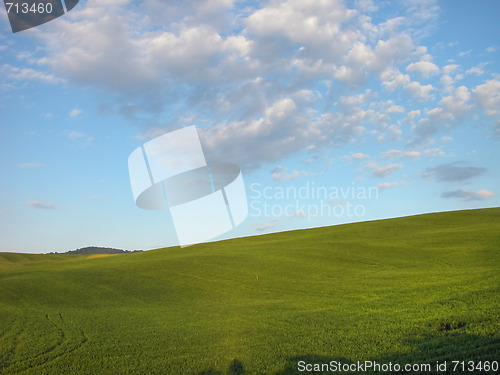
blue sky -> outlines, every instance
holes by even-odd
[[[144,211],[135,206],[130,185],[127,161],[131,152],[149,139],[185,126],[196,125],[208,160],[231,162],[242,167],[250,213],[245,222],[224,237],[243,236],[430,212],[499,206],[500,114],[500,44],[500,2],[410,0],[402,1],[244,1],[222,0],[170,2],[162,1],[92,0],[80,2],[70,13],[38,27],[13,34],[3,8],[0,17],[0,172],[0,251],[23,252],[61,252],[90,245],[135,249],[148,249],[178,244],[169,211]]]

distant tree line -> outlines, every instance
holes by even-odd
[[[131,253],[140,252],[143,250],[132,250],[134,251],[111,248],[90,246],[92,247],[86,247],[74,250],[72,250],[62,253],[54,252],[48,253],[51,254],[89,254],[87,255],[94,254],[112,254]]]

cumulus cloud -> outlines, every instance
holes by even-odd
[[[283,98],[265,109],[263,116],[255,120],[241,121],[236,121],[209,129],[201,129],[200,135],[206,147],[208,158],[214,160],[222,160],[230,154],[238,164],[247,168],[256,168],[263,160],[274,161],[299,149],[306,149],[312,146],[323,148],[330,147],[336,147],[353,141],[359,138],[367,129],[362,125],[373,116],[373,111],[359,109],[353,113],[345,114],[337,112],[328,112],[319,114],[312,112],[301,113],[291,98]]]
[[[470,74],[478,75],[482,75],[485,73],[484,68],[487,64],[486,63],[482,63],[467,70],[466,70],[465,74],[471,75]]]
[[[441,156],[445,156],[447,154],[439,147],[434,147],[436,148],[425,149],[424,151],[424,155],[431,157]],[[445,138],[447,137],[442,137]]]
[[[486,198],[495,197],[494,193],[490,191],[481,189],[482,190],[475,191],[463,190],[459,190],[447,192],[442,193],[441,198],[455,198],[460,200],[465,201],[484,200]]]
[[[461,57],[469,56],[471,54],[472,50],[473,49],[468,49],[470,50],[462,51],[457,55]]]
[[[392,159],[399,158],[418,158],[421,156],[421,152],[417,151],[405,151],[394,149],[392,149],[381,153],[385,159],[386,158]]]
[[[391,164],[384,166],[379,165],[376,163],[369,163],[364,167],[371,170],[373,175],[380,178],[385,177],[391,174],[397,170],[403,167],[403,163]]]
[[[426,101],[432,98],[432,92],[435,88],[430,84],[423,85],[418,81],[412,81],[410,76],[407,74],[403,74],[397,69],[389,68],[382,72],[380,76],[383,85],[389,92],[393,92],[399,89],[404,89],[408,94],[417,99]]]
[[[343,55],[359,37],[353,32],[342,29],[342,23],[349,21],[356,17],[356,11],[349,9],[339,0],[327,2],[314,0],[305,2],[290,0],[281,2],[276,2],[257,10],[246,19],[247,32],[255,37],[255,42],[258,47],[254,52],[260,59],[272,61],[279,56],[272,52],[270,48],[281,50],[292,45],[298,44],[304,47],[298,57],[305,55],[311,58],[323,57],[330,61],[335,61]],[[339,39],[339,32],[343,37]]]
[[[426,77],[439,73],[439,69],[438,66],[433,63],[429,61],[420,61],[418,62],[409,64],[406,68],[407,71],[412,72],[419,72],[421,76]]]
[[[457,73],[457,71],[460,67],[459,65],[455,64],[448,64],[443,67],[443,74],[440,79],[440,82],[443,86],[446,92],[452,92],[454,88],[455,82],[462,77],[462,75]]]
[[[411,123],[413,123],[415,119],[416,119],[421,116],[421,110],[417,109],[418,110],[412,110],[409,112],[408,113],[406,117],[406,122]]]
[[[418,40],[433,27],[440,11],[435,0],[405,0],[404,5],[390,18],[370,17],[372,11],[391,6],[366,0],[355,2],[359,9],[351,9],[352,3],[316,0],[304,1],[292,0],[274,1],[257,5],[226,0],[189,0],[178,2],[151,0],[138,2],[90,0],[63,18],[33,31],[32,35],[39,40],[43,57],[35,54],[22,62],[34,61],[35,66],[15,67],[4,65],[1,69],[14,79],[26,77],[53,83],[70,82],[109,93],[109,109],[147,127],[140,136],[147,137],[155,132],[163,132],[202,121],[205,125],[200,133],[209,156],[218,160],[230,158],[245,168],[255,168],[265,163],[272,163],[300,150],[327,150],[353,142],[362,142],[370,138],[380,141],[405,139],[403,123],[391,123],[391,115],[403,114],[409,109],[405,120],[413,125],[413,137],[420,141],[425,140],[444,126],[457,123],[462,115],[460,109],[468,110],[468,101],[455,92],[450,99],[443,98],[434,110],[418,110],[415,105],[440,97],[439,86],[418,80],[442,72],[454,82],[457,68],[450,64],[442,68],[433,63],[424,46],[418,46]],[[393,103],[384,105],[378,97],[383,90],[385,94],[410,96],[404,107]],[[491,114],[495,107],[486,99],[491,87],[478,86],[474,96]],[[375,89],[367,89],[362,85],[373,81]],[[77,133],[71,133],[70,139],[85,139]]]
[[[368,154],[360,153],[355,153],[351,155],[352,158],[358,160],[364,159],[365,158],[369,158],[369,155]]]
[[[70,117],[75,118],[81,115],[84,112],[80,109],[76,108],[70,111]]]
[[[438,18],[441,11],[437,0],[405,0],[404,3],[407,8],[407,22],[409,22],[409,26],[417,37],[423,37],[432,32],[437,25]]]
[[[453,128],[462,121],[472,110],[472,106],[470,102],[471,96],[469,89],[465,86],[458,87],[452,95],[446,96],[441,99],[438,106],[427,111],[426,113],[426,117],[421,118],[417,123],[412,125],[412,131],[416,134],[416,139],[412,143],[419,143],[426,140],[433,135],[447,128]]]
[[[485,83],[477,86],[473,91],[475,100],[482,109],[484,110],[485,114],[493,119],[493,134],[499,137],[500,133],[500,80],[496,79],[492,80],[489,80]]]
[[[406,182],[385,182],[381,183],[378,183],[377,185],[377,189],[380,191],[393,188],[398,186],[405,185],[406,185]]]
[[[23,80],[28,81],[32,80],[45,82],[47,83],[54,84],[63,82],[63,79],[60,78],[53,74],[46,73],[31,68],[19,67],[15,67],[8,64],[3,64],[5,65],[0,66],[0,72],[4,75],[10,79],[15,80]]]
[[[485,111],[488,116],[496,116],[500,114],[500,80],[494,79],[496,80],[489,80],[485,83],[477,86],[473,91],[476,99],[479,104]]]
[[[486,168],[478,167],[472,167],[460,166],[464,162],[452,162],[439,165],[435,167],[430,167],[424,170],[422,174],[423,178],[431,178],[441,182],[461,183],[465,183],[470,181],[470,180],[483,174],[488,170]]]
[[[295,179],[301,176],[301,173],[295,170],[290,172],[289,174],[288,169],[289,168],[284,168],[280,166],[279,166],[275,168],[271,172],[273,180],[279,182],[287,181]]]
[[[398,105],[393,105],[387,109],[387,112],[393,114],[397,114],[404,113],[405,111],[403,107]]]
[[[356,0],[356,5],[358,10],[359,9],[365,12],[373,12],[377,10],[378,9],[377,5],[372,1],[374,0]]]

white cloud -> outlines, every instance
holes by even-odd
[[[288,168],[284,168],[280,166],[274,168],[271,173],[273,180],[279,182],[292,180],[297,178],[301,176],[301,173],[295,170],[288,173]]]
[[[338,100],[338,104],[343,110],[350,111],[357,107],[363,107],[377,96],[372,90],[369,89],[364,92],[356,95],[348,96],[341,96]]]
[[[15,67],[8,64],[5,64],[0,67],[0,72],[9,78],[13,80],[24,80],[31,81],[29,80],[41,81],[52,84],[59,83],[63,80],[54,75],[35,70],[31,68],[25,68]]]
[[[246,22],[249,33],[256,36],[257,42],[260,46],[259,50],[266,52],[267,48],[262,44],[269,43],[273,47],[280,47],[275,43],[280,40],[282,45],[288,41],[292,44],[298,43],[305,47],[304,53],[315,57],[319,55],[326,57],[330,60],[334,60],[346,51],[353,39],[358,39],[356,33],[342,30],[341,24],[350,20],[356,16],[356,12],[346,8],[342,2],[337,0],[329,1],[310,0],[306,2],[291,0],[271,4],[256,11],[247,18]]]
[[[37,60],[33,76],[42,68],[52,73],[41,73],[40,79],[66,81],[108,92],[114,110],[147,126],[143,136],[202,120],[206,125],[200,132],[209,155],[215,159],[231,159],[243,167],[254,168],[265,163],[273,163],[299,150],[326,150],[353,142],[400,140],[406,137],[405,123],[426,120],[413,130],[415,137],[423,139],[439,129],[449,113],[460,114],[444,97],[436,111],[417,109],[421,102],[438,98],[440,88],[414,78],[412,71],[426,78],[440,71],[432,61],[425,46],[418,45],[426,27],[436,21],[440,9],[435,1],[407,0],[402,8],[397,7],[390,19],[370,16],[376,5],[369,1],[358,1],[359,9],[348,9],[351,4],[338,0],[288,0],[263,3],[259,10],[256,5],[225,0],[187,0],[179,3],[150,0],[142,2],[89,0],[84,7],[76,8],[65,17],[33,32],[45,55]],[[382,101],[378,97],[386,94],[398,97],[408,94],[399,101],[405,108],[390,100]],[[406,108],[410,111],[404,120],[391,123],[391,114],[405,114]],[[442,68],[443,74],[454,75],[458,67],[450,64]],[[83,133],[72,132],[69,139],[92,139]],[[177,124],[161,129],[161,123]],[[382,10],[387,4],[375,3]],[[370,81],[370,90],[362,85]]]
[[[406,88],[409,93],[409,94],[418,99],[427,100],[431,99],[432,97],[431,91],[435,89],[434,88],[431,84],[423,85],[417,81],[411,81],[407,86]]]
[[[433,148],[429,148],[425,150],[424,151],[424,155],[432,158],[438,156],[444,156],[447,154],[440,148],[442,147],[435,147]],[[445,138],[447,137],[442,137]]]
[[[415,124],[413,124],[412,129],[416,136],[416,138],[412,143],[419,143],[428,139],[429,137],[443,129],[444,127],[451,128],[455,126],[463,120],[467,114],[471,113],[472,106],[469,102],[471,98],[471,94],[467,87],[461,86],[454,91],[453,94],[442,98],[438,106],[427,111],[426,117],[422,118]]]
[[[478,103],[479,107],[483,109],[486,115],[493,118],[493,133],[498,136],[500,133],[500,79],[495,79],[493,80],[489,80],[473,89],[474,99]]]
[[[371,169],[373,175],[380,178],[385,177],[391,174],[397,170],[403,167],[403,163],[394,164],[390,164],[385,166],[381,166],[376,163],[369,163],[364,167],[370,169]]]
[[[83,113],[84,112],[80,109],[75,108],[70,111],[70,117],[74,118],[77,117]]]
[[[405,0],[404,4],[407,8],[407,12],[408,16],[407,21],[412,29],[414,34],[418,37],[423,37],[427,35],[437,27],[437,22],[440,12],[439,4],[437,0]]]
[[[464,73],[469,75],[471,74],[478,75],[482,75],[485,73],[484,69],[487,64],[488,64],[487,62],[483,62],[467,70],[467,71]]]
[[[399,89],[405,89],[407,93],[415,98],[424,100],[428,100],[432,98],[431,91],[435,90],[431,84],[423,85],[417,81],[412,81],[409,75],[400,73],[398,69],[389,68],[384,71],[380,76],[381,79],[384,86],[389,92],[393,92]]]
[[[475,98],[488,116],[495,116],[500,114],[500,80],[489,80],[485,83],[477,86],[473,91]]]
[[[365,158],[369,158],[369,155],[368,154],[360,153],[355,153],[351,155],[352,158],[358,160],[364,159]]]
[[[380,74],[382,72],[392,68],[392,66],[406,60],[411,53],[413,46],[413,42],[411,38],[403,34],[393,36],[386,40],[379,40],[374,48],[360,41],[355,42],[352,48],[349,52],[343,64],[336,69],[334,77],[345,84],[360,85],[366,79],[369,72]]]
[[[450,65],[446,65],[443,69],[444,74],[450,74],[456,71],[460,66],[456,64],[448,64]]]
[[[143,111],[160,111],[167,101],[173,107],[180,98],[199,107],[246,111],[251,106],[258,111],[263,108],[261,98],[265,97],[268,105],[277,99],[277,91],[284,88],[268,86],[265,81],[260,85],[248,85],[253,79],[276,73],[289,79],[292,66],[297,68],[298,78],[313,74],[330,79],[335,75],[344,82],[359,82],[370,72],[378,72],[406,59],[413,49],[412,37],[394,30],[383,38],[378,33],[377,25],[372,24],[361,12],[347,8],[343,2],[314,0],[303,2],[294,0],[271,3],[259,9],[241,8],[229,1],[189,1],[165,4],[155,0],[150,0],[141,5],[145,17],[131,3],[129,7],[117,7],[120,3],[90,1],[85,8],[74,10],[67,18],[36,33],[46,45],[49,55],[39,61],[70,80],[119,93],[118,97],[131,103],[124,112],[130,116],[137,112],[137,108]],[[375,33],[373,41],[368,43],[364,33]],[[179,82],[182,86],[181,96],[176,92]],[[229,27],[239,31],[232,34],[227,32]],[[363,25],[364,30],[357,30],[353,25]],[[56,43],[56,35],[66,35]],[[363,4],[366,10],[371,7],[368,2]],[[199,95],[203,91],[211,92],[205,96]]]
[[[466,71],[465,74],[469,74],[482,75],[484,74],[484,69],[481,68],[476,66],[476,67],[471,68]]]
[[[443,110],[445,112],[451,115],[454,119],[463,117],[470,112],[472,106],[468,103],[471,97],[470,92],[466,86],[461,86],[456,89],[454,95],[447,96],[441,99],[440,106]]]
[[[415,72],[415,71],[419,72],[422,77],[429,77],[438,73],[439,73],[439,69],[438,66],[433,63],[429,61],[420,61],[418,62],[409,64],[406,68],[407,71],[411,72]]]
[[[388,132],[389,139],[396,141],[400,141],[401,139],[400,135],[401,136],[403,132],[401,128],[399,126],[395,125],[390,125],[387,129],[387,134]]]
[[[419,110],[413,110],[409,112],[406,118],[406,121],[410,123],[413,123],[415,119],[421,116],[421,111]]]
[[[274,161],[300,149],[336,147],[355,140],[362,136],[365,130],[363,123],[369,119],[373,119],[373,111],[358,109],[348,114],[327,112],[319,114],[311,111],[300,113],[292,98],[285,98],[279,100],[264,110],[264,115],[258,119],[243,121],[236,121],[209,129],[199,130],[210,160],[222,160],[230,155],[231,159],[239,165],[248,168],[254,168],[258,166],[264,161]]]
[[[387,189],[388,189],[403,185],[407,185],[407,183],[405,182],[384,182],[382,183],[378,183],[377,185],[377,189],[380,191]]]
[[[424,155],[426,156],[433,157],[440,156],[444,156],[446,155],[444,151],[441,148],[437,147],[435,148],[433,148],[424,150]],[[444,137],[442,138],[446,138],[448,137]]]
[[[388,113],[395,114],[404,113],[404,111],[405,111],[403,107],[398,105],[394,105],[390,107],[387,110]]]
[[[356,3],[356,8],[364,12],[368,12],[367,13],[376,11],[378,8],[373,1],[374,0],[356,0],[355,5]]]
[[[421,152],[417,151],[405,151],[394,149],[383,152],[382,154],[384,158],[394,159],[397,158],[418,158],[421,156]]]
[[[455,64],[450,64],[443,67],[443,74],[440,80],[440,82],[443,86],[447,92],[451,92],[454,88],[455,81],[459,79],[460,76],[456,74],[453,76],[454,73],[459,69],[459,65]]]

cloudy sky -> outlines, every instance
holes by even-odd
[[[376,1],[297,0],[277,1],[197,0],[176,1],[82,0],[71,12],[46,24],[13,34],[4,9],[0,15],[0,172],[0,251],[33,252],[65,251],[91,245],[141,250],[177,244],[169,211],[144,211],[135,206],[130,185],[127,160],[132,151],[148,140],[182,127],[196,125],[208,160],[233,162],[242,168],[247,194],[250,217],[227,237],[252,235],[293,229],[441,211],[500,206],[500,152],[500,1],[439,1],[428,0]]]

